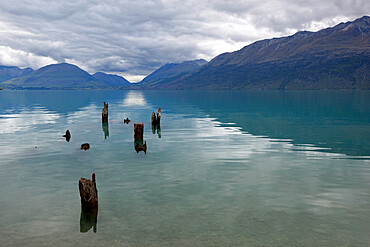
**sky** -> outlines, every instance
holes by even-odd
[[[137,82],[166,63],[198,59],[210,60],[221,53],[235,51],[258,40],[291,35],[300,30],[316,31],[343,22],[354,20],[370,13],[370,0],[286,0],[282,1],[272,0],[181,0],[164,0],[160,1],[152,0],[71,0],[56,1],[46,0],[0,0],[0,65],[17,66],[22,68],[29,67],[36,69],[49,64],[65,62],[74,64],[91,73],[100,71],[123,76],[131,82]]]

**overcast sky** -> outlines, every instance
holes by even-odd
[[[187,1],[167,0],[159,1],[139,0],[135,1],[101,0],[65,0],[61,1],[39,0],[0,0],[0,64],[37,69],[50,63],[66,62],[75,64],[91,73],[99,71],[119,74],[131,81],[137,81],[168,62],[177,62],[202,58],[209,60],[219,54],[240,49],[244,46],[261,39],[290,35],[300,30],[309,30],[314,31],[343,22],[356,19],[370,13],[370,0],[287,0],[283,1],[271,0],[191,0]]]

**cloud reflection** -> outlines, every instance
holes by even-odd
[[[128,107],[129,106],[147,106],[147,103],[142,92],[138,91],[129,91],[126,96],[126,97],[123,101],[123,105]]]
[[[30,109],[24,109],[18,113],[4,114],[0,115],[0,134],[10,133],[14,133],[20,131],[26,131],[32,128],[36,125],[45,124],[52,124],[56,123],[56,120],[60,118],[59,114],[48,111],[46,109],[39,107],[35,107]]]

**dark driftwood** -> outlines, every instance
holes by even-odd
[[[144,151],[145,155],[147,150],[146,140],[145,143],[142,145],[141,145],[138,143],[135,144],[135,149],[137,153],[141,151]]]
[[[98,192],[96,186],[95,173],[93,173],[92,176],[92,180],[91,180],[87,178],[80,178],[79,183],[79,189],[81,200],[81,204],[83,208],[91,208],[98,207]]]
[[[102,120],[103,122],[107,122],[108,120],[108,103],[104,102],[104,108],[102,110]]]
[[[71,135],[69,130],[67,130],[65,135],[62,136],[65,137],[67,142],[69,142],[71,138]]]
[[[85,143],[83,144],[82,144],[80,149],[82,150],[86,150],[85,151],[89,149],[90,147],[89,143]]]
[[[124,123],[128,124],[132,121],[131,120],[130,121],[127,117],[125,120],[124,118]]]

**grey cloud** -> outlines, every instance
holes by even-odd
[[[189,1],[147,0],[141,1],[88,1],[84,0],[62,1],[39,1],[5,0],[0,2],[0,46],[6,48],[0,49],[1,62],[22,66],[26,65],[34,67],[50,61],[72,61],[92,73],[97,71],[112,72],[119,72],[124,75],[146,75],[165,63],[194,59],[203,57],[209,59],[220,53],[236,50],[256,40],[291,34],[296,30],[309,29],[318,24],[324,26],[333,25],[336,21],[344,19],[351,20],[366,14],[369,9],[369,1],[344,1],[288,0],[284,1],[270,0],[263,1],[245,0],[223,1],[219,0]],[[17,59],[9,60],[6,53],[9,49],[19,51]],[[27,59],[27,54],[32,54],[33,59]]]

